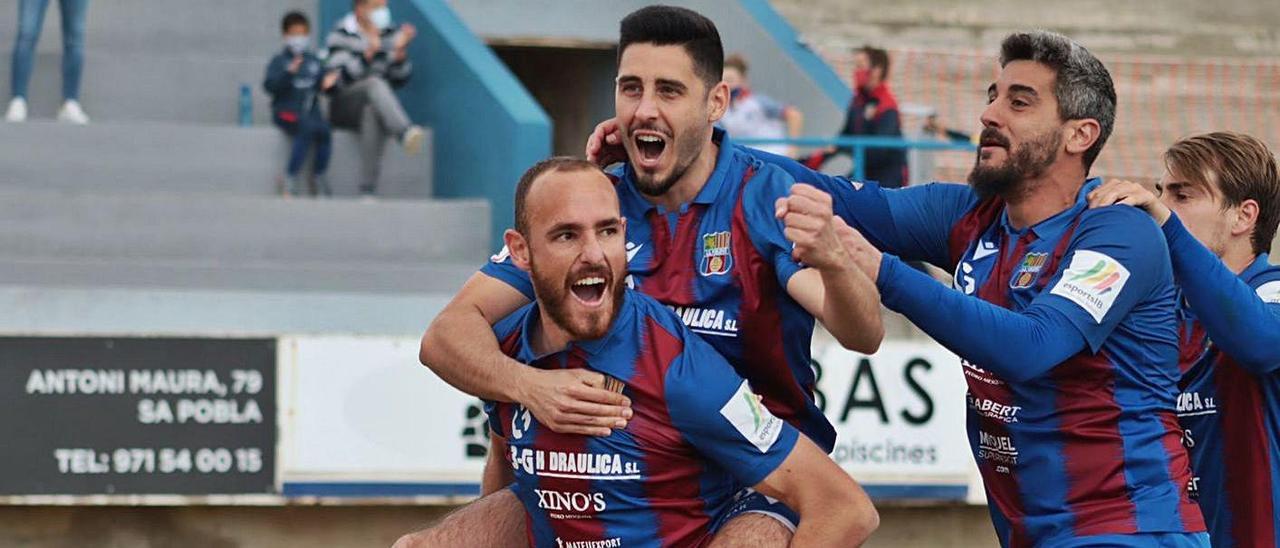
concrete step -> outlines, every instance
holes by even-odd
[[[122,55],[140,54],[166,51],[180,55],[197,54],[228,57],[257,55],[280,44],[280,20],[287,11],[296,10],[306,14],[315,27],[316,4],[314,0],[172,0],[111,0],[104,2],[90,2],[86,19],[86,50]],[[62,48],[59,5],[55,0],[47,9],[38,47],[39,52],[58,53]],[[0,26],[0,44],[9,45],[14,42],[19,0],[0,0],[0,12],[7,23]],[[327,29],[312,29],[322,39]]]
[[[43,259],[109,261],[122,264],[160,262],[238,266],[257,264],[375,264],[420,265],[436,262],[478,263],[488,255],[488,204],[479,200],[406,200],[367,202],[347,199],[303,200],[169,193],[123,194],[108,188],[99,193],[60,191],[0,190],[0,257]]]
[[[242,127],[153,122],[94,123],[87,126],[75,126],[47,121],[31,121],[20,124],[0,124],[0,184],[0,188],[26,188],[103,191],[190,192],[267,196],[277,192],[276,179],[282,173],[289,153],[290,142],[279,129],[270,126]],[[419,156],[409,156],[394,142],[387,143],[378,193],[381,197],[424,198],[431,196],[431,131]],[[360,162],[356,134],[343,130],[334,131],[333,151],[328,178],[337,196],[354,196],[358,193]]]
[[[0,284],[0,307],[7,312],[0,315],[0,334],[51,335],[257,336],[269,337],[285,334],[329,334],[419,336],[437,313],[448,301],[452,294],[414,292],[384,293],[236,290],[207,290],[152,288],[64,287],[18,284]]]
[[[209,261],[139,260],[117,260],[98,258],[41,258],[0,256],[0,280],[6,284],[53,288],[90,288],[245,291],[392,294],[407,293],[452,295],[484,263],[478,262],[426,262],[419,264],[407,264],[376,262],[257,262],[217,263]]]

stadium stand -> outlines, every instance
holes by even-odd
[[[316,332],[414,334],[489,252],[489,205],[482,200],[431,200],[432,148],[428,139],[427,154],[410,159],[397,147],[388,147],[381,198],[376,204],[343,199],[320,202],[278,200],[274,180],[287,156],[285,139],[268,122],[267,98],[259,87],[266,58],[279,47],[278,19],[287,8],[315,12],[315,2],[159,2],[121,0],[90,5],[83,101],[94,123],[84,128],[51,122],[58,100],[60,41],[57,16],[46,17],[30,94],[31,120],[22,124],[0,124],[0,193],[2,297],[8,312],[0,328],[8,332],[199,334]],[[339,196],[355,194],[358,163],[353,134],[337,131],[330,180]],[[239,84],[253,88],[255,126],[236,127]],[[0,44],[12,44],[14,24],[0,25]],[[0,0],[0,14],[17,13],[17,0]],[[7,47],[0,87],[8,90]]]

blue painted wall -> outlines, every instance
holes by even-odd
[[[398,91],[405,108],[414,122],[431,127],[434,133],[434,192],[436,197],[484,197],[492,203],[491,239],[495,250],[500,247],[502,230],[511,225],[515,182],[527,167],[551,154],[551,120],[524,87],[483,42],[472,33],[443,0],[390,0],[388,4],[397,23],[407,22],[417,26],[418,36],[408,50],[416,70],[409,84]],[[326,32],[351,9],[351,0],[319,0],[321,28]]]

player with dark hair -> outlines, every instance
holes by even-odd
[[[720,80],[724,55],[714,23],[689,9],[652,5],[628,15],[621,24],[615,109],[623,128],[627,163],[612,173],[627,226],[628,284],[673,309],[683,322],[724,356],[763,398],[763,405],[829,451],[836,433],[814,400],[815,374],[808,361],[815,317],[844,345],[865,352],[875,351],[883,335],[876,291],[868,278],[854,266],[836,240],[830,196],[812,188],[791,199],[795,214],[789,228],[774,217],[774,200],[787,197],[794,181],[780,169],[766,165],[732,144],[726,133],[713,127],[728,104],[728,89]],[[559,433],[607,436],[612,428],[623,428],[631,416],[627,399],[602,388],[604,377],[586,370],[541,370],[527,367],[501,354],[497,339],[477,334],[535,297],[529,276],[502,253],[466,284],[424,334],[420,358],[442,378],[461,390],[488,400],[519,403],[548,428]],[[757,493],[743,492],[718,538],[749,539],[758,545],[786,545],[797,517],[782,503]],[[501,487],[501,481],[486,481],[486,492]]]

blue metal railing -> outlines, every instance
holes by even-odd
[[[967,142],[924,139],[909,139],[881,136],[841,136],[837,137],[760,138],[735,138],[734,142],[750,146],[764,144],[782,144],[803,147],[826,147],[833,146],[852,149],[854,168],[853,179],[858,180],[865,180],[865,168],[866,148],[892,148],[903,149],[972,151],[976,149],[976,145]]]

